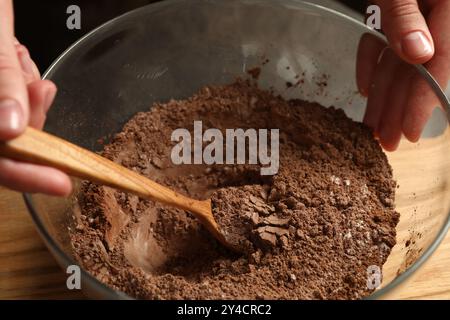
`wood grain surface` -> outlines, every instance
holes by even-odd
[[[84,298],[83,294],[78,291],[69,291],[65,285],[66,277],[49,252],[40,238],[26,209],[20,194],[0,187],[0,299],[61,299]],[[420,270],[413,274],[410,278],[385,298],[392,299],[450,299],[450,233],[439,248]]]
[[[38,235],[20,194],[0,187],[0,299],[56,299],[79,298],[83,297],[80,292],[68,290],[65,285],[66,277]]]

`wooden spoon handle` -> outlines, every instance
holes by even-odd
[[[5,142],[0,142],[0,156],[6,157],[22,161],[45,165],[57,168],[69,175],[133,193],[144,198],[151,198],[152,200],[175,206],[181,209],[196,212],[198,212],[198,207],[207,208],[207,204],[203,201],[194,200],[177,193],[176,192],[111,161],[94,153],[73,144],[62,139],[41,131],[31,128],[27,128],[25,132],[20,136],[12,140]]]

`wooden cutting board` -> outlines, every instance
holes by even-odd
[[[65,286],[66,276],[44,245],[36,230],[19,193],[13,192],[0,187],[0,299],[60,299],[83,298],[82,292],[76,291],[69,291]],[[389,294],[386,298],[391,299],[450,299],[450,232],[444,241],[435,253],[422,267],[397,289]]]

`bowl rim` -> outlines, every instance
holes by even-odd
[[[118,21],[137,14],[147,10],[151,11],[162,7],[188,2],[185,0],[166,0],[168,1],[159,2],[146,5],[127,12],[108,21],[95,28],[76,41],[70,46],[57,58],[54,61],[44,73],[41,79],[48,79],[62,60],[82,43],[106,28],[111,26]],[[423,265],[439,246],[450,228],[450,211],[446,220],[432,243],[422,254],[419,258],[402,273],[385,286],[377,290],[370,295],[364,298],[369,300],[382,298],[386,294],[396,288],[408,278]],[[234,1],[250,3],[268,3],[282,5],[288,3],[299,8],[308,8],[333,15],[364,28],[368,34],[369,33],[388,44],[384,35],[370,28],[361,21],[336,10],[305,0],[234,0]],[[48,232],[33,203],[32,195],[28,193],[23,193],[23,198],[27,208],[41,236],[49,249],[59,262],[66,265],[78,265],[78,262],[65,253],[58,244]],[[450,122],[450,102],[439,84],[423,65],[413,65],[416,69],[425,79],[439,99],[446,113],[448,122]],[[109,298],[134,299],[125,293],[111,288],[98,280],[83,268],[80,268],[82,279],[87,279],[87,282],[91,284],[98,290],[105,294]],[[199,3],[206,2],[210,4],[218,2],[221,0],[194,0]]]

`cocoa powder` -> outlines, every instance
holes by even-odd
[[[206,87],[189,99],[154,105],[149,111],[134,116],[104,149],[104,156],[177,191],[198,199],[212,198],[214,215],[225,234],[244,248],[246,253],[240,255],[226,250],[207,232],[191,214],[105,187],[85,182],[77,197],[80,210],[75,210],[75,225],[70,232],[74,255],[86,270],[113,289],[122,291],[133,297],[149,299],[356,299],[369,295],[374,289],[367,287],[367,271],[370,266],[382,267],[394,245],[399,214],[394,210],[395,183],[386,157],[368,128],[347,118],[343,111],[298,100],[287,101],[271,92],[261,90],[251,81],[238,80],[232,85]],[[170,159],[171,150],[175,143],[171,141],[171,133],[178,128],[192,129],[195,120],[201,120],[206,128],[280,128],[280,170],[275,176],[260,176],[259,165],[174,165]]]

